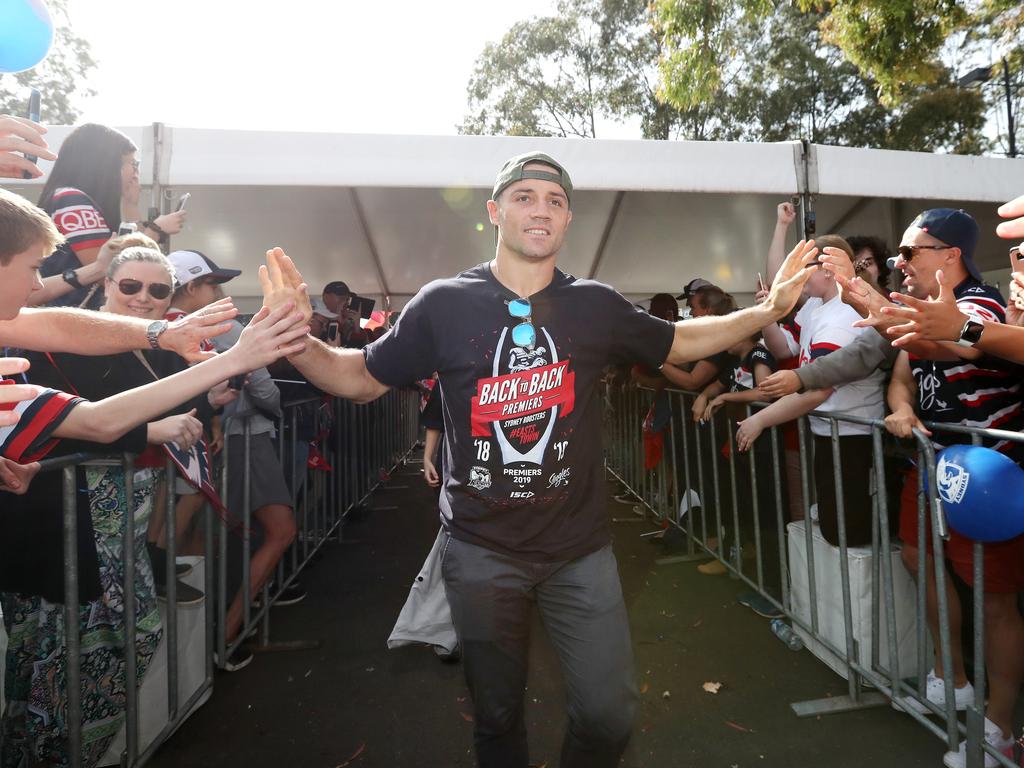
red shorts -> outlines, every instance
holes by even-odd
[[[984,591],[994,593],[1013,593],[1024,591],[1024,534],[1005,542],[991,543],[983,545],[984,561]],[[915,466],[906,473],[901,495],[899,536],[906,546],[918,547],[918,472]],[[973,586],[973,541],[951,530],[949,540],[944,543],[944,554],[952,564],[955,572],[968,585]],[[930,510],[926,508],[926,520],[925,542],[927,552],[932,553]]]

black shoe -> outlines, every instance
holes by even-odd
[[[284,606],[296,604],[302,601],[306,596],[306,592],[298,582],[293,582],[281,593],[273,604],[276,606]]]
[[[230,654],[221,668],[227,672],[236,672],[246,667],[252,662],[254,657],[252,653],[244,645],[238,647],[234,652]],[[216,665],[220,666],[218,653],[214,655]]]
[[[146,545],[154,576],[154,580],[158,583],[166,582],[167,550],[152,543]],[[192,564],[182,563],[176,563],[175,569],[177,578],[185,577],[192,572],[193,568]]]
[[[272,603],[272,607],[295,605],[306,598],[306,592],[296,580],[286,588]],[[262,605],[262,599],[263,593],[262,590],[254,597],[253,604],[258,607]],[[268,591],[273,595],[276,588],[272,583]]]
[[[757,614],[763,617],[772,619],[777,618],[781,618],[785,616],[784,612],[779,609],[769,600],[757,592],[744,592],[737,595],[737,602],[742,605],[748,607]]]
[[[179,580],[176,583],[176,604],[180,606],[183,605],[194,605],[201,604],[205,597],[203,592]],[[155,580],[156,593],[159,600],[167,601],[167,584]]]

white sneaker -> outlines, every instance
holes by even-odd
[[[927,700],[936,705],[941,711],[945,706],[945,684],[943,679],[936,676],[933,668],[927,675],[925,693]],[[965,686],[954,690],[954,700],[956,710],[961,711],[966,709],[974,700],[974,691],[973,686],[969,681]],[[910,699],[906,704],[912,709],[921,714],[933,714],[932,710],[915,699]],[[901,712],[904,708],[904,704],[899,704],[894,701],[892,706]]]
[[[1002,729],[986,718],[984,727],[985,733],[985,741],[998,752],[1007,752],[1012,746],[1014,742],[1013,738],[1003,738]],[[965,768],[967,764],[966,755],[966,741],[961,741],[957,752],[946,752],[943,758],[943,764],[949,768]],[[1000,764],[992,755],[983,752],[985,768],[994,768]]]

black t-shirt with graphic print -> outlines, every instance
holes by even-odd
[[[777,361],[769,350],[758,342],[741,361],[737,361],[735,366],[727,371],[723,371],[719,380],[727,387],[729,392],[739,392],[748,391],[756,387],[755,374],[755,366],[764,364],[773,374],[778,368]]]
[[[479,265],[451,279],[430,282],[406,307],[392,331],[364,349],[368,372],[385,385],[402,386],[438,372],[445,427],[445,472],[441,505],[443,522],[453,536],[526,561],[541,562],[568,560],[596,551],[610,541],[602,466],[601,406],[597,385],[605,366],[614,362],[637,362],[656,368],[664,362],[672,345],[674,325],[638,309],[608,285],[572,277],[556,269],[552,283],[530,298],[537,341],[533,349],[518,347],[511,341],[511,329],[521,321],[510,316],[507,302],[518,297],[494,278],[487,264]]]

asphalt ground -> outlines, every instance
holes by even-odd
[[[438,528],[435,498],[412,464],[371,499],[373,509],[347,521],[341,542],[326,544],[323,557],[301,576],[309,597],[297,605],[273,609],[272,641],[318,640],[318,650],[260,653],[246,670],[217,676],[213,696],[154,757],[152,766],[246,766],[250,768],[420,768],[472,766],[472,709],[459,665],[441,662],[427,647],[386,650],[386,639]],[[790,702],[846,695],[847,684],[807,651],[791,652],[772,634],[767,621],[735,602],[741,583],[728,577],[699,575],[694,563],[657,566],[661,546],[639,536],[651,524],[613,522],[616,552],[630,615],[642,700],[633,738],[621,765],[630,768],[831,766],[837,768],[941,766],[943,744],[906,715],[887,706],[802,720],[791,711]],[[565,722],[564,691],[557,660],[537,621],[532,641],[527,707],[532,765],[556,767]],[[609,516],[629,518],[629,509],[611,499],[618,487],[608,482]],[[715,695],[702,689],[707,682],[722,684]]]

